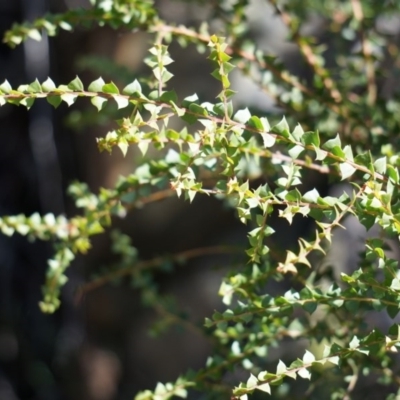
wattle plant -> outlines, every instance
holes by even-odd
[[[113,188],[105,188],[93,194],[84,183],[73,183],[68,191],[82,212],[77,216],[31,215],[4,216],[0,220],[0,228],[5,235],[17,233],[33,239],[52,240],[55,255],[50,259],[40,307],[43,312],[52,313],[60,306],[60,290],[67,282],[66,271],[76,255],[90,250],[92,236],[103,233],[115,218],[123,218],[136,205],[175,195],[191,202],[197,196],[214,196],[235,208],[239,219],[248,226],[248,245],[244,253],[246,263],[233,264],[219,287],[224,309],[207,318],[201,330],[213,338],[214,352],[203,369],[185,374],[172,383],[158,384],[154,391],[147,390],[136,395],[136,400],[186,397],[189,390],[201,391],[209,397],[243,399],[258,391],[281,398],[293,398],[292,380],[298,377],[311,380],[306,394],[321,393],[328,387],[331,398],[350,398],[358,376],[378,373],[383,384],[395,387],[388,398],[395,399],[399,381],[391,366],[393,361],[390,355],[400,345],[400,332],[396,323],[385,333],[361,323],[367,312],[379,310],[395,317],[399,311],[400,285],[398,262],[385,255],[385,237],[400,237],[399,164],[396,135],[399,128],[398,93],[388,98],[380,95],[378,77],[383,76],[389,62],[379,51],[390,45],[390,55],[396,56],[399,49],[390,36],[379,32],[374,23],[384,10],[384,5],[353,0],[345,4],[339,1],[270,1],[283,20],[313,74],[312,85],[290,73],[276,58],[264,53],[247,40],[246,1],[235,1],[214,8],[214,19],[225,21],[222,31],[214,34],[205,24],[200,29],[171,25],[160,18],[152,1],[141,0],[121,1],[92,1],[94,7],[44,17],[31,23],[13,26],[3,39],[13,47],[27,38],[40,39],[42,30],[53,36],[60,29],[72,30],[75,25],[90,23],[150,32],[153,39],[146,62],[153,74],[134,81],[122,89],[100,78],[84,84],[79,77],[67,84],[55,84],[51,78],[13,88],[7,80],[0,87],[0,103],[32,107],[35,101],[47,101],[54,107],[88,99],[101,114],[109,101],[126,111],[125,117],[115,121],[115,129],[98,139],[98,150],[112,152],[116,146],[125,155],[130,146],[138,146],[143,156],[135,172],[120,179]],[[163,307],[169,319],[179,323],[180,316],[169,310],[167,302],[152,284],[152,274],[166,264],[208,253],[239,253],[238,249],[223,246],[193,250],[145,261],[139,259],[127,235],[113,233],[114,247],[121,260],[117,268],[99,276],[78,289],[79,296],[118,277],[130,275],[149,306]],[[206,53],[221,91],[214,102],[203,102],[196,94],[181,100],[168,83],[172,76],[167,67],[173,62],[167,47],[175,39],[182,45],[193,44]],[[375,225],[381,226],[381,237],[368,240],[355,273],[341,275],[342,283],[329,281],[316,266],[328,251],[332,237],[348,215],[354,216],[368,230]],[[337,63],[329,69],[325,66],[321,48],[311,38],[302,36],[300,28],[306,19],[307,4],[324,18],[330,18],[329,10],[337,9],[330,24],[339,44],[360,37],[360,50],[347,57],[338,48]],[[275,125],[263,114],[233,107],[230,75],[234,67],[249,76],[273,97],[285,116]],[[296,215],[314,221],[313,237],[299,238],[297,249],[282,248],[282,253],[271,251],[270,238],[275,234],[270,222],[274,212],[291,224]],[[352,194],[343,193],[340,197],[322,196],[316,188],[304,192],[302,185],[309,170],[330,175],[332,180],[351,182]],[[288,341],[298,343],[303,355],[287,365],[280,359],[273,368],[266,362],[269,349]],[[285,278],[292,288],[282,295],[271,296],[266,285]],[[233,369],[241,371],[235,384],[224,378]],[[157,150],[158,158],[145,156],[149,147]],[[391,5],[387,12],[399,11],[397,6]]]

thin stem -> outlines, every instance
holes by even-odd
[[[193,333],[202,337],[206,336],[205,335],[205,332],[192,322],[181,317],[169,311],[163,306],[161,302],[155,302],[151,307],[161,316],[169,320],[178,325],[182,326]]]
[[[366,74],[367,78],[368,98],[367,100],[369,105],[372,106],[375,104],[377,97],[377,87],[376,80],[374,63],[373,61],[371,47],[364,30],[362,26],[363,20],[364,18],[361,1],[357,0],[351,0],[352,9],[353,9],[354,18],[358,21],[360,30],[362,51],[365,62]]]
[[[331,110],[340,115],[345,116],[340,108],[335,104],[326,101],[315,93],[309,88],[301,83],[298,79],[287,71],[282,71],[277,67],[263,59],[261,59],[253,53],[245,51],[239,48],[228,46],[225,50],[228,55],[235,55],[250,62],[254,63],[262,70],[268,70],[277,78],[283,82],[290,85],[309,97],[323,102]],[[171,33],[178,36],[185,36],[206,43],[210,42],[210,36],[198,33],[197,32],[182,26],[178,27],[170,26],[164,23],[160,23],[151,28],[153,32],[157,32],[161,30]]]
[[[78,290],[76,294],[75,300],[77,304],[81,301],[82,297],[87,293],[96,289],[116,279],[127,276],[135,272],[152,269],[161,265],[167,259],[173,262],[177,262],[183,259],[187,260],[198,257],[214,254],[241,253],[242,249],[239,250],[238,247],[218,245],[219,246],[202,247],[183,251],[168,257],[163,256],[152,258],[154,259],[138,262],[128,267],[122,268],[104,275],[89,282],[81,286]]]
[[[268,0],[273,6],[281,17],[283,22],[288,28],[291,31],[294,42],[298,45],[300,51],[303,55],[306,62],[313,70],[316,75],[319,76],[331,98],[337,103],[341,103],[343,99],[334,82],[329,75],[328,70],[323,67],[318,61],[312,48],[301,36],[297,27],[294,27],[294,22],[291,16],[279,7],[276,0]]]

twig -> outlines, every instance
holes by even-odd
[[[375,69],[373,61],[371,48],[366,36],[365,32],[362,28],[362,24],[364,17],[361,2],[358,0],[351,0],[351,3],[354,15],[354,18],[358,21],[360,28],[361,41],[362,51],[365,62],[367,80],[368,96],[368,103],[371,107],[375,104],[377,96],[377,87],[376,82]]]
[[[300,166],[315,170],[323,174],[331,174],[333,171],[326,165],[321,165],[299,159],[294,159],[291,157],[283,154],[278,151],[274,153],[273,153],[271,157],[271,158],[293,163]]]
[[[110,272],[83,285],[79,288],[76,294],[75,299],[76,304],[79,304],[82,298],[85,294],[98,288],[118,278],[124,277],[136,272],[154,268],[162,264],[167,259],[173,262],[179,261],[182,259],[189,259],[212,254],[240,253],[238,247],[218,245],[220,246],[201,247],[180,252],[168,257],[162,256],[154,258],[150,260],[142,261],[136,263],[131,266],[123,268]]]
[[[225,50],[228,55],[236,55],[252,63],[256,63],[261,70],[268,70],[277,78],[283,82],[297,89],[304,94],[313,99],[318,98],[318,100],[323,101],[327,107],[337,114],[344,116],[342,111],[338,106],[338,105],[327,102],[303,84],[294,76],[287,71],[282,71],[272,64],[258,58],[254,54],[232,46],[228,46]],[[176,27],[167,25],[163,23],[161,23],[151,28],[154,32],[163,31],[177,35],[185,36],[206,43],[210,42],[210,36],[198,33],[197,32],[182,26]]]
[[[323,83],[331,98],[337,103],[341,103],[343,99],[334,82],[329,75],[329,72],[322,66],[318,62],[316,58],[313,50],[307,42],[303,40],[299,32],[298,28],[293,28],[293,21],[290,15],[279,8],[276,0],[269,0],[276,10],[281,17],[283,22],[290,30],[292,34],[293,39],[297,44],[307,63],[313,70],[316,75],[320,77]]]
[[[171,189],[164,189],[166,190],[157,191],[130,204],[126,207],[128,210],[144,205],[154,202],[163,200],[169,197],[175,196],[175,191]]]

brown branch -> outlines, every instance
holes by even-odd
[[[319,64],[314,52],[312,48],[308,43],[304,41],[299,32],[298,28],[293,28],[294,24],[293,20],[289,14],[280,9],[278,5],[276,0],[269,0],[278,13],[281,17],[284,23],[292,33],[292,37],[296,44],[298,45],[299,49],[308,65],[312,68],[315,74],[320,77],[323,83],[331,98],[337,103],[341,103],[343,99],[340,93],[337,89],[335,83],[329,75],[329,71]]]
[[[362,51],[365,62],[366,74],[367,79],[368,97],[368,103],[371,107],[375,104],[377,96],[377,87],[376,82],[375,69],[373,60],[371,47],[367,39],[365,32],[362,28],[362,23],[364,18],[361,1],[357,0],[351,0],[354,17],[359,24],[360,28],[361,40]]]
[[[214,254],[241,253],[243,250],[236,247],[219,245],[220,246],[214,246],[198,248],[183,251],[170,256],[164,256],[156,257],[150,260],[140,261],[128,267],[126,267],[110,272],[83,285],[78,289],[75,298],[76,304],[79,304],[82,298],[85,294],[98,288],[118,278],[125,277],[135,272],[147,270],[155,268],[162,264],[167,259],[173,262],[177,262],[183,259],[189,259]]]
[[[360,165],[349,159],[346,159],[336,155],[330,151],[324,150],[327,156],[340,163],[346,163],[352,166],[354,169],[372,176],[374,179],[378,179],[387,183],[388,179],[384,174],[376,172],[371,172],[367,167]],[[7,99],[39,98],[43,98],[49,96],[60,96],[62,93],[55,91],[54,92],[42,93],[21,93],[1,94],[0,97]],[[170,104],[164,102],[140,98],[122,94],[118,96],[133,100],[139,103],[145,103],[154,104],[168,108],[173,108]],[[290,138],[286,138],[273,132],[265,132],[284,142],[300,146],[305,149],[315,151],[314,146],[312,145],[306,145],[298,141],[294,141]],[[71,95],[90,97],[100,96],[108,99],[112,99],[114,94],[85,91],[73,92],[66,92]],[[264,132],[247,124],[237,122],[230,120],[229,124],[249,131],[258,134]],[[226,124],[225,118],[221,118],[216,116],[206,115],[207,119],[219,124]],[[205,117],[204,113],[203,115],[184,107],[179,107],[187,113],[194,116],[199,119]],[[165,138],[164,142],[168,142],[169,140]],[[395,185],[400,188],[400,183]],[[305,162],[304,167],[309,166]]]
[[[271,158],[273,158],[292,163],[306,168],[315,170],[323,174],[331,174],[333,171],[326,165],[321,165],[299,159],[294,159],[291,157],[283,154],[278,151],[271,156]]]
[[[171,189],[167,189],[159,191],[158,191],[151,194],[145,197],[139,199],[131,204],[127,207],[126,207],[128,210],[133,208],[138,207],[154,202],[160,201],[165,199],[169,197],[175,196],[175,191]]]
[[[256,63],[261,70],[268,70],[277,78],[283,82],[290,85],[309,97],[323,101],[326,106],[334,112],[344,117],[343,111],[335,104],[327,102],[303,84],[294,76],[287,71],[282,71],[272,64],[258,58],[254,54],[232,46],[228,46],[225,50],[228,55],[236,55],[252,63]],[[198,33],[197,32],[182,26],[177,27],[166,25],[163,22],[151,28],[154,32],[163,31],[177,35],[185,36],[206,43],[210,42],[210,36]]]

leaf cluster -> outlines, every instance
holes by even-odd
[[[156,310],[162,317],[152,333],[158,334],[175,324],[204,333],[210,337],[216,350],[203,369],[185,374],[172,383],[158,384],[154,391],[147,390],[136,395],[137,400],[185,397],[191,389],[217,396],[245,399],[256,390],[269,394],[289,379],[303,378],[311,381],[310,390],[319,384],[312,376],[332,369],[343,378],[335,394],[350,396],[353,387],[344,385],[349,376],[356,380],[362,370],[365,376],[378,369],[386,383],[398,383],[390,368],[389,352],[397,352],[400,342],[398,325],[394,324],[386,333],[364,326],[363,319],[372,311],[385,311],[393,319],[399,311],[400,287],[398,260],[388,258],[382,238],[369,239],[356,272],[341,275],[341,281],[326,285],[315,261],[323,258],[336,231],[350,214],[368,230],[377,225],[386,237],[400,238],[399,157],[395,137],[399,127],[397,92],[388,98],[380,94],[380,78],[388,64],[382,52],[388,44],[393,55],[399,53],[390,36],[379,31],[373,23],[383,10],[380,5],[356,0],[346,3],[338,1],[307,2],[327,19],[333,3],[337,13],[331,22],[331,31],[337,33],[337,61],[331,68],[326,65],[323,46],[301,33],[307,16],[302,1],[270,1],[313,74],[312,84],[291,73],[276,56],[261,51],[247,40],[246,1],[233,1],[231,5],[215,6],[213,18],[224,21],[224,35],[211,34],[205,24],[198,29],[170,24],[160,19],[152,1],[136,0],[99,0],[89,9],[46,16],[29,24],[15,25],[5,36],[5,42],[15,47],[28,37],[40,40],[42,30],[53,36],[58,30],[91,23],[127,29],[142,29],[152,34],[154,39],[145,62],[152,70],[145,86],[137,79],[123,88],[99,78],[85,85],[78,76],[67,84],[56,85],[50,78],[13,88],[7,80],[0,87],[0,105],[12,104],[31,108],[36,100],[45,99],[55,108],[64,102],[69,106],[86,97],[100,114],[110,100],[127,114],[115,122],[115,128],[97,140],[99,151],[113,152],[116,146],[125,156],[130,146],[137,146],[143,155],[140,165],[132,174],[120,178],[115,187],[92,194],[84,183],[72,183],[69,191],[81,213],[69,218],[51,215],[7,216],[0,219],[0,230],[7,235],[16,233],[36,239],[53,241],[55,253],[49,264],[40,307],[45,312],[54,312],[60,305],[60,290],[67,281],[65,272],[77,254],[88,252],[93,236],[104,232],[116,218],[124,218],[132,209],[169,196],[182,196],[191,203],[197,195],[215,196],[235,209],[238,219],[248,226],[248,244],[245,250],[222,247],[197,249],[148,261],[140,260],[128,237],[114,232],[114,249],[121,261],[101,272],[79,290],[79,296],[102,285],[130,275],[134,289],[141,291],[143,304]],[[205,253],[245,253],[248,263],[237,265],[233,262],[219,289],[225,309],[216,312],[202,324],[192,323],[169,297],[160,294],[153,278],[156,270],[168,271],[188,259]],[[173,61],[167,47],[175,39],[182,45],[195,44],[201,52],[205,47],[220,91],[214,102],[204,102],[195,94],[182,99],[168,84],[173,75],[168,68]],[[277,124],[267,114],[234,107],[231,72],[235,68],[250,76],[287,114]],[[291,224],[296,216],[313,220],[315,229],[310,238],[299,238],[296,249],[283,248],[282,254],[277,254],[271,241],[275,233],[270,223],[274,212]],[[351,182],[353,191],[337,198],[320,194],[316,188],[305,191],[302,186],[309,170],[330,175],[331,179]],[[275,367],[267,366],[265,360],[270,349],[287,340],[306,344],[302,356],[287,363],[278,359]],[[294,286],[284,294],[271,296],[266,288],[268,284],[289,277]],[[223,378],[233,369],[246,372],[246,379],[241,379],[233,386]],[[360,50],[346,56],[341,46],[360,37]],[[150,146],[159,156],[145,157]]]

